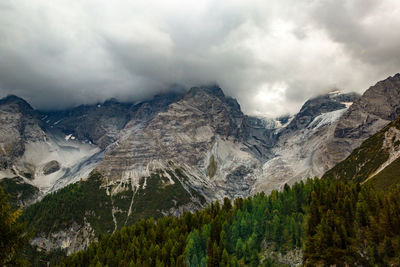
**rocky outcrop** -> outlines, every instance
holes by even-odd
[[[344,159],[357,145],[379,129],[400,112],[400,75],[395,75],[367,90],[363,96],[335,92],[317,97],[306,102],[298,114],[277,119],[249,117],[243,114],[236,100],[226,96],[218,86],[207,86],[195,87],[184,93],[171,93],[158,96],[151,100],[138,103],[121,103],[113,99],[100,104],[82,106],[64,111],[36,113],[25,101],[12,97],[0,101],[0,138],[1,150],[0,157],[3,168],[0,172],[0,178],[18,176],[25,182],[36,186],[44,193],[52,192],[68,184],[85,178],[95,168],[101,175],[101,187],[112,200],[112,216],[116,228],[134,222],[137,216],[147,216],[151,214],[179,214],[184,211],[197,209],[207,202],[226,197],[246,197],[258,191],[269,191],[314,175],[320,176],[336,163]],[[59,244],[57,237],[51,243]],[[49,241],[49,236],[41,236]]]
[[[395,76],[379,82],[375,85],[369,88],[358,101],[355,102],[343,116],[336,126],[335,133],[336,138],[362,139],[371,136],[371,132],[375,133],[377,128],[380,129],[389,122],[395,120],[400,114],[400,74],[393,75]]]
[[[110,100],[100,104],[82,106],[64,111],[40,112],[40,121],[36,112],[24,100],[14,97],[9,97],[0,101],[0,122],[11,127],[3,127],[0,136],[2,147],[1,164],[12,174],[28,179],[49,192],[84,177],[95,167],[106,177],[104,183],[115,186],[124,181],[136,186],[143,177],[148,177],[156,170],[181,168],[190,181],[191,186],[208,199],[226,197],[246,196],[256,191],[280,188],[286,182],[292,183],[308,176],[319,176],[343,159],[366,138],[380,129],[399,113],[399,74],[369,88],[361,98],[355,93],[345,94],[334,92],[308,100],[294,117],[286,116],[279,119],[270,119],[249,117],[243,114],[236,100],[226,96],[218,86],[208,86],[194,87],[185,93],[179,92],[164,94],[140,103],[121,103],[115,100]],[[66,155],[76,153],[74,157],[66,161]],[[52,155],[46,158],[43,154]],[[41,151],[40,155],[33,151]],[[3,173],[2,177],[10,177]]]
[[[43,168],[43,173],[44,175],[48,175],[57,171],[60,170],[60,165],[58,161],[54,160],[51,161],[45,164],[45,166]]]
[[[335,126],[334,133],[326,143],[321,155],[326,162],[329,169],[345,158],[366,139],[374,134],[400,115],[400,74],[397,74],[386,79],[369,88],[358,101],[355,102],[343,115]]]
[[[69,255],[74,252],[88,248],[90,242],[96,242],[97,239],[92,228],[90,224],[85,219],[84,225],[79,225],[75,223],[67,229],[54,233],[49,234],[47,233],[41,233],[36,236],[30,243],[38,248],[42,250],[49,251],[61,248],[65,250],[66,254]]]
[[[294,116],[292,120],[286,120],[287,126],[276,129],[274,133],[278,141],[272,149],[274,156],[263,164],[261,177],[258,178],[253,190],[253,192],[266,191],[268,192],[274,189],[281,188],[287,183],[291,184],[304,178],[322,175],[327,169],[326,162],[321,159],[320,152],[326,143],[333,134],[334,128],[337,122],[352,103],[360,97],[356,94],[352,93],[348,94],[342,94],[339,92],[333,92],[309,100],[304,104],[299,113]]]
[[[15,160],[23,155],[25,148],[25,141],[31,141],[45,140],[46,136],[41,127],[41,123],[37,118],[37,114],[29,104],[21,98],[14,96],[8,96],[5,98],[0,100],[0,170],[10,168]]]
[[[114,99],[111,99],[95,105],[84,105],[74,108],[66,110],[49,112],[41,111],[43,121],[45,121],[48,129],[58,129],[66,135],[72,135],[79,140],[84,141],[89,141],[103,149],[117,140],[121,131],[131,119],[144,122],[150,120],[154,115],[163,110],[171,103],[181,98],[183,93],[167,93],[169,94],[158,95],[154,99],[142,102],[138,104],[132,103],[121,103]]]

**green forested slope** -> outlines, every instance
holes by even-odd
[[[323,180],[315,186],[312,196],[308,225],[307,240],[304,258],[306,266],[315,266],[319,264],[326,266],[334,265],[339,266],[399,266],[400,260],[400,187],[396,187],[390,192],[381,192],[368,185],[361,187],[355,184],[335,181]]]
[[[66,229],[74,223],[82,226],[85,220],[87,220],[97,235],[111,233],[115,228],[119,229],[126,225],[130,225],[138,221],[143,218],[148,218],[153,217],[157,218],[163,216],[163,212],[167,211],[175,206],[184,204],[198,200],[197,205],[201,205],[206,201],[198,194],[193,190],[189,193],[182,185],[177,177],[181,179],[185,179],[177,169],[175,173],[170,172],[170,176],[174,183],[169,183],[169,179],[156,173],[142,180],[134,192],[130,184],[122,185],[125,189],[118,193],[111,196],[107,194],[107,190],[102,183],[103,177],[98,173],[94,173],[86,180],[69,185],[45,197],[40,201],[26,208],[22,218],[28,222],[28,225],[38,233],[52,233]],[[116,221],[114,224],[112,212],[113,208]],[[197,197],[193,201],[193,196]],[[127,216],[130,209],[131,213]]]
[[[327,266],[333,264],[340,266],[398,266],[400,259],[400,188],[396,188],[386,195],[367,185],[362,187],[356,184],[327,179],[323,180],[316,179],[297,184],[290,188],[286,185],[282,192],[273,192],[268,196],[260,194],[248,199],[236,199],[232,206],[227,198],[222,205],[217,202],[196,213],[187,213],[180,217],[162,217],[156,221],[148,219],[109,235],[103,236],[98,243],[91,244],[87,250],[76,253],[62,260],[60,266],[284,266],[294,265],[297,259],[284,256],[296,249],[304,249],[304,266]]]
[[[186,213],[180,217],[163,217],[155,221],[153,219],[143,220],[133,226],[125,227],[111,235],[104,236],[98,243],[94,243],[85,251],[79,252],[63,260],[60,266],[117,266],[257,266],[261,264],[265,266],[285,266],[278,257],[274,257],[274,252],[285,252],[301,247],[306,238],[305,226],[307,221],[308,205],[315,181],[309,180],[295,185],[291,188],[286,186],[282,192],[273,191],[269,197],[262,193],[247,199],[236,199],[233,205],[227,198],[221,206],[218,202],[210,205],[204,210],[193,213]]]
[[[75,223],[83,225],[85,216],[91,224],[93,228],[98,234],[103,233],[112,232],[114,226],[111,211],[112,206],[111,199],[106,193],[106,189],[100,187],[101,183],[101,175],[95,174],[85,181],[69,185],[54,193],[48,195],[42,200],[26,208],[22,216],[23,220],[27,221],[29,227],[39,233],[43,232],[48,233],[56,232],[65,229]]]
[[[369,179],[366,183],[368,184],[372,184],[374,185],[376,189],[385,190],[397,184],[400,184],[400,158],[398,158],[380,172],[374,176]]]

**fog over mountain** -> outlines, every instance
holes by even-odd
[[[249,114],[273,116],[296,112],[306,99],[335,88],[361,93],[374,83],[398,72],[400,68],[400,36],[398,32],[400,25],[400,2],[396,0],[353,0],[298,1],[292,0],[268,1],[249,0],[245,1],[164,1],[150,0],[145,2],[122,0],[111,1],[87,0],[83,1],[3,0],[0,4],[0,97],[10,94],[20,95],[39,109],[57,109],[87,103],[93,103],[114,97],[120,100],[142,100],[169,89],[176,83],[188,87],[201,84],[218,83],[227,95],[237,98],[244,112]]]

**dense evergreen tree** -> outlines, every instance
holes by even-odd
[[[343,266],[347,264],[351,266],[357,265],[368,266],[378,265],[383,266],[397,265],[400,261],[400,208],[400,187],[396,188],[392,191],[385,194],[369,186],[361,186],[355,184],[333,181],[327,179],[319,181],[312,195],[310,219],[308,225],[308,236],[304,258],[306,265],[313,266],[317,264]]]
[[[18,218],[21,214],[21,209],[13,210],[10,205],[8,199],[0,185],[0,266],[6,266],[25,265],[28,263],[22,258],[21,253],[22,249],[26,244],[31,237],[31,234],[27,233],[26,229],[26,225],[17,221]]]

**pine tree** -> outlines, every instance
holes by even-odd
[[[9,264],[13,265],[20,261],[20,263],[24,260],[18,255],[23,247],[28,241],[32,236],[26,232],[26,225],[17,221],[17,220],[21,214],[21,209],[16,210],[12,210],[12,209],[8,201],[8,199],[3,190],[0,186],[0,266],[9,265]]]

